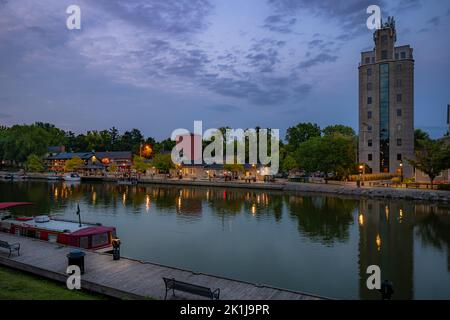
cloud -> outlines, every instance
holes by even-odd
[[[441,21],[439,16],[436,16],[432,18],[427,21],[427,23],[432,25],[432,26],[436,27],[440,25]]]
[[[296,24],[297,20],[296,18],[288,17],[284,15],[280,14],[278,15],[272,15],[267,17],[264,22],[263,28],[265,28],[271,31],[276,32],[283,33],[287,34],[292,32],[292,27]]]
[[[304,61],[299,64],[298,67],[300,69],[306,70],[312,67],[323,63],[330,62],[335,62],[338,58],[337,56],[331,55],[327,53],[319,53],[319,54],[312,58]]]
[[[231,113],[237,112],[241,110],[242,109],[234,105],[224,104],[218,104],[208,107],[211,108],[213,110],[218,112]]]
[[[308,47],[310,50],[317,49],[321,51],[326,51],[331,49],[329,48],[335,44],[335,42],[333,41],[326,41],[322,39],[315,39],[308,42]]]
[[[173,34],[187,34],[200,31],[206,28],[208,24],[205,18],[211,13],[213,6],[208,0],[179,0],[175,1],[157,0],[148,1],[144,0],[136,0],[132,1],[122,0],[96,0],[96,5],[100,7],[104,10],[118,19],[127,21],[141,27],[162,33]]]
[[[93,1],[79,0],[82,11],[82,29],[78,31],[69,31],[64,27],[65,7],[71,0],[47,0],[42,13],[35,9],[35,3],[30,0],[21,0],[0,6],[2,16],[8,17],[6,22],[0,21],[0,37],[6,37],[6,43],[11,43],[16,53],[17,64],[28,63],[46,70],[55,69],[61,71],[83,73],[96,76],[101,75],[112,82],[128,86],[181,94],[189,92],[216,94],[237,99],[245,99],[254,104],[267,105],[278,104],[297,97],[299,87],[303,95],[309,93],[301,86],[306,84],[295,74],[297,61],[291,63],[283,51],[287,41],[268,37],[251,39],[238,47],[214,48],[214,43],[199,41],[210,25],[209,20],[215,7],[207,0],[179,0],[175,1],[157,0],[147,1],[103,0]],[[265,27],[275,32],[287,33],[298,19],[274,15],[265,19]]]
[[[361,24],[365,24],[366,18],[366,10],[368,6],[374,4],[382,5],[385,3],[381,1],[365,0],[336,0],[332,1],[326,0],[268,0],[268,3],[276,8],[280,12],[287,14],[291,14],[303,11],[309,11],[320,17],[327,18],[337,19],[344,27],[351,26],[355,27]]]
[[[418,9],[423,6],[422,5],[421,0],[403,0],[399,1],[394,8],[394,12],[399,13],[403,13],[408,10],[417,9]]]
[[[260,72],[273,72],[276,64],[280,62],[278,49],[284,46],[287,42],[283,41],[266,38],[262,38],[264,39],[258,40],[253,39],[253,44],[250,49],[250,52],[246,56],[247,61],[248,59],[248,64]]]

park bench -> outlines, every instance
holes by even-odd
[[[17,251],[17,254],[20,255],[20,244],[18,243],[8,244],[10,243],[0,240],[0,247],[4,248],[9,249],[9,253],[8,257],[10,257],[13,251]]]
[[[164,282],[166,287],[165,300],[167,299],[167,294],[169,290],[172,290],[174,297],[175,295],[175,290],[181,291],[208,298],[212,300],[216,299],[217,300],[219,299],[220,289],[217,289],[213,291],[210,288],[180,281],[173,279],[165,278],[163,277]]]

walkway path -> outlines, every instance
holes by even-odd
[[[82,277],[82,288],[120,298],[132,298],[136,299],[149,298],[164,299],[165,288],[162,276],[209,287],[213,289],[220,288],[221,292],[220,296],[221,300],[234,299],[263,300],[267,299],[278,300],[297,300],[312,299],[316,300],[321,298],[316,296],[298,292],[223,278],[211,275],[201,274],[148,262],[139,261],[122,257],[119,261],[113,261],[112,256],[108,254],[103,254],[90,251],[86,251],[85,264],[86,272]],[[0,264],[26,271],[58,281],[65,282],[67,278],[65,272],[67,265],[66,254],[70,252],[73,248],[34,239],[22,237],[0,232],[0,240],[12,243],[19,242],[21,246],[21,256],[12,255],[9,259],[7,250],[0,250]],[[178,298],[198,299],[200,297],[176,292]]]

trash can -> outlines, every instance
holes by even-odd
[[[85,254],[83,251],[79,250],[74,250],[67,254],[68,262],[68,266],[72,265],[76,265],[80,268],[81,274],[84,274],[85,270],[84,265],[84,260]]]
[[[113,240],[112,238],[113,254],[113,260],[119,260],[120,258],[120,246],[121,242],[119,238],[114,238]]]

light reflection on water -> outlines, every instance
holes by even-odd
[[[396,298],[450,298],[450,208],[441,204],[422,204],[406,201],[356,200],[330,196],[316,196],[218,188],[208,188],[145,186],[129,186],[95,183],[31,182],[0,182],[0,201],[33,201],[37,206],[13,210],[17,214],[56,214],[75,221],[76,204],[80,203],[83,220],[116,226],[122,242],[122,255],[217,275],[339,298],[379,299],[378,294],[367,290],[365,286],[367,265],[377,264],[381,267],[382,277],[394,282]]]

